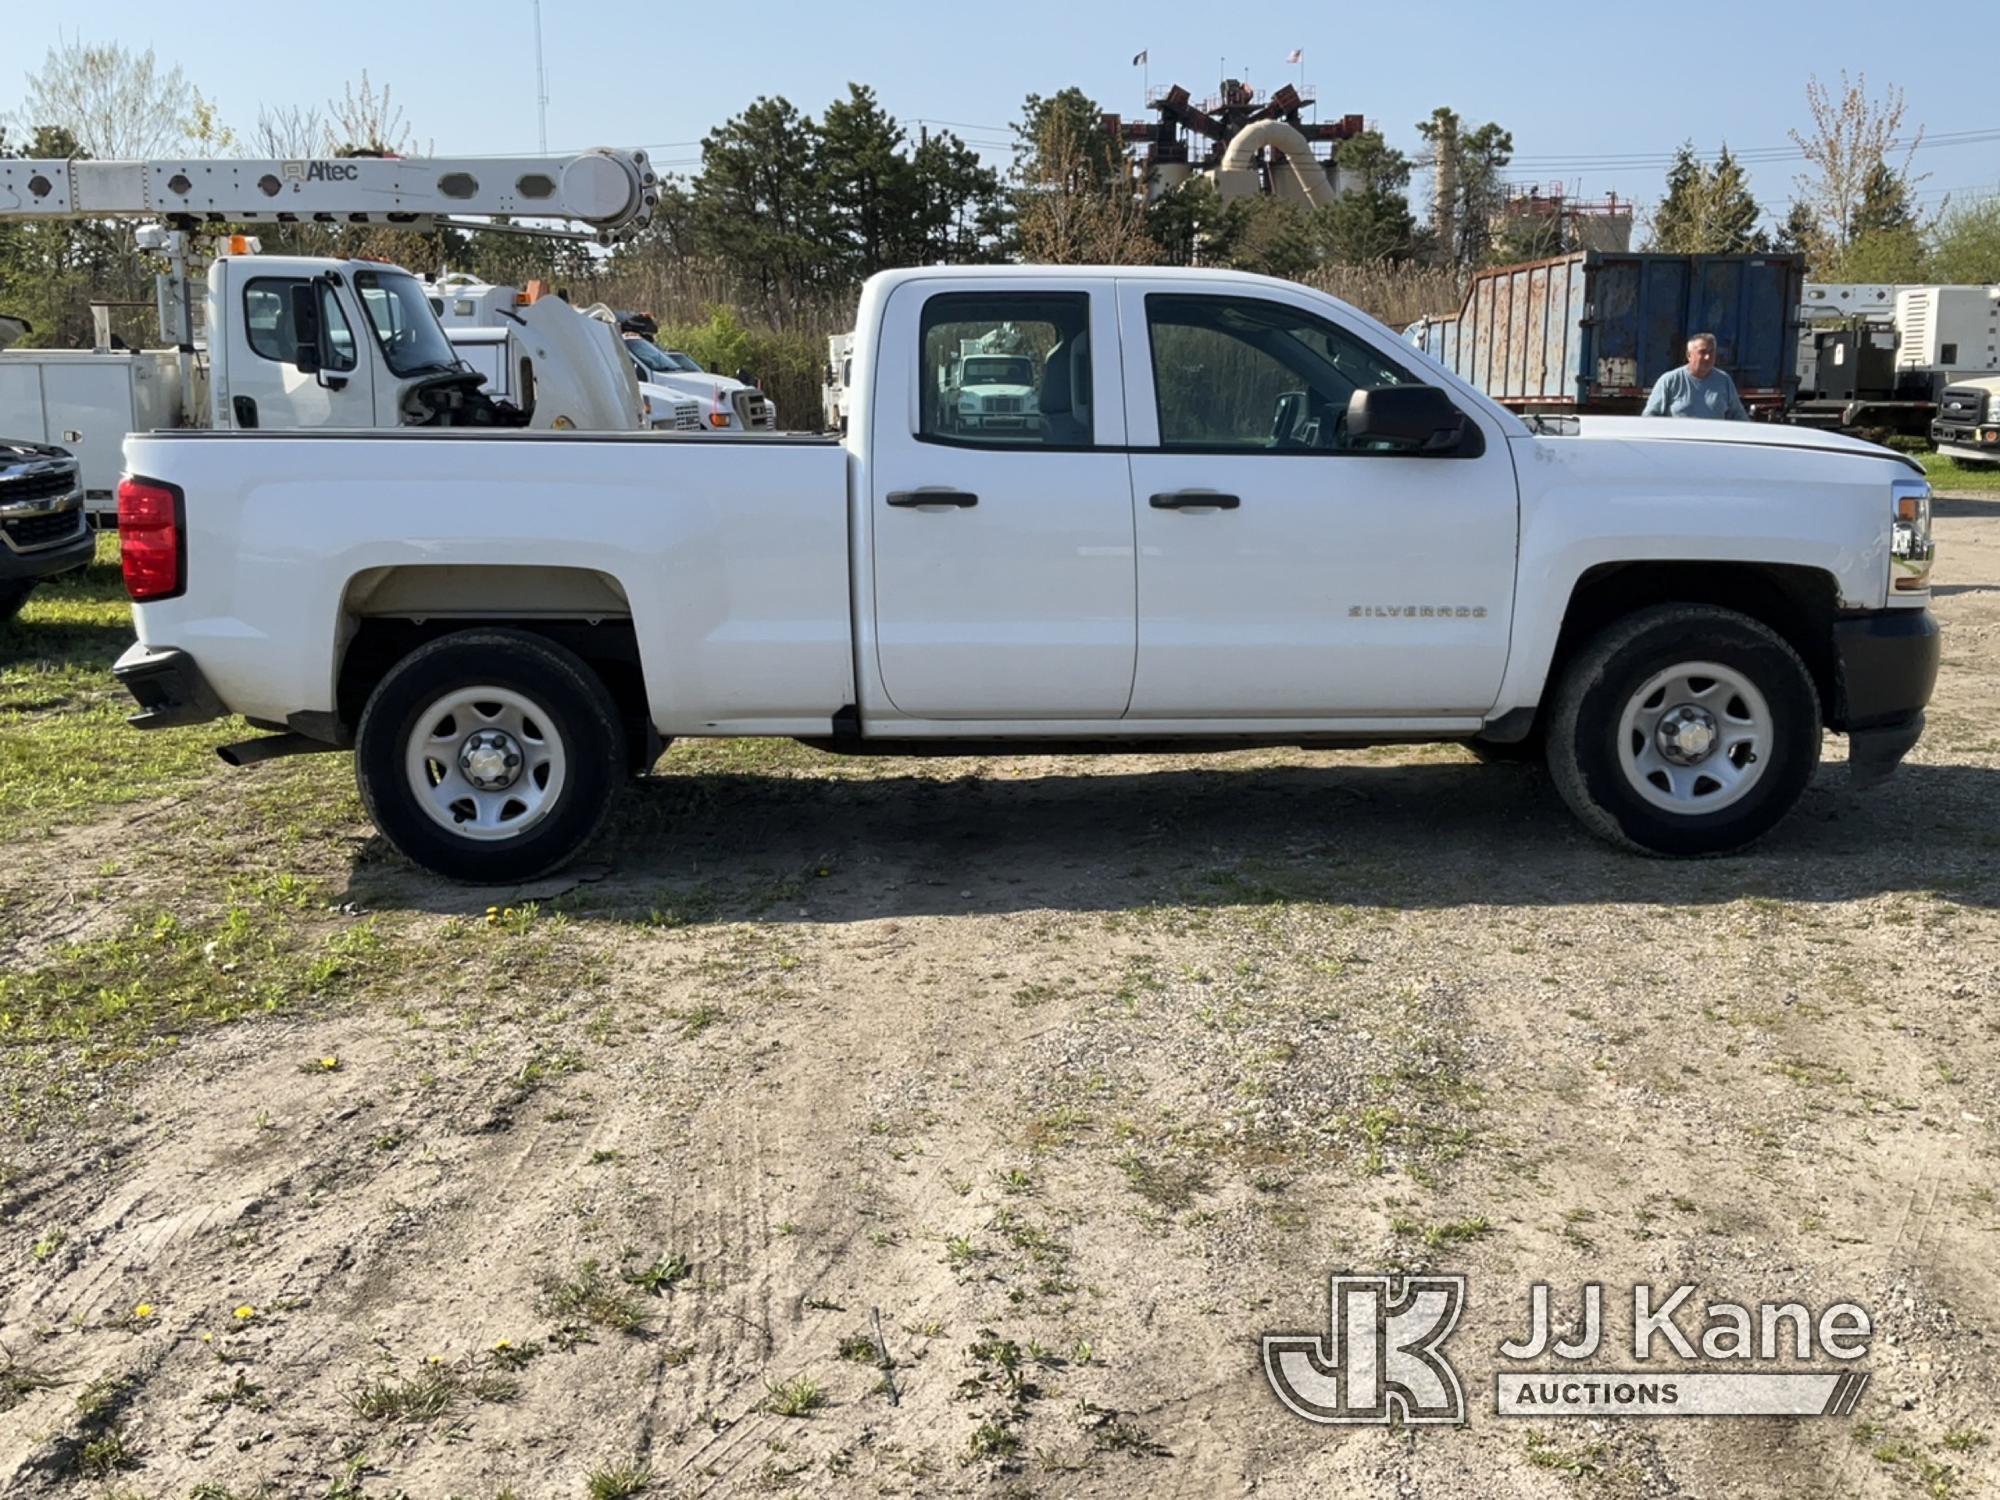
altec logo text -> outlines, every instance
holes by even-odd
[[[1553,1337],[1551,1288],[1543,1282],[1530,1288],[1525,1332],[1499,1344],[1502,1367],[1495,1376],[1495,1413],[1502,1416],[1681,1416],[1846,1415],[1853,1411],[1870,1377],[1853,1368],[1799,1369],[1799,1364],[1825,1358],[1845,1367],[1866,1356],[1873,1320],[1853,1302],[1832,1303],[1816,1316],[1801,1302],[1697,1302],[1695,1285],[1630,1290],[1629,1349],[1636,1369],[1577,1368],[1607,1348],[1604,1287],[1590,1282],[1579,1289],[1574,1337]],[[1265,1374],[1280,1401],[1296,1415],[1321,1424],[1463,1424],[1468,1413],[1460,1377],[1443,1349],[1465,1309],[1467,1280],[1461,1276],[1332,1275],[1327,1333],[1271,1334],[1261,1340]],[[1730,1368],[1687,1369],[1680,1363],[1698,1360]]]
[[[334,160],[316,160],[312,161],[289,161],[282,163],[281,172],[284,180],[288,182],[355,181],[359,179],[359,169],[353,162]]]

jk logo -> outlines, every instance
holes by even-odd
[[[1456,1371],[1439,1351],[1462,1312],[1467,1282],[1463,1276],[1417,1275],[1402,1277],[1393,1289],[1389,1276],[1335,1275],[1329,1278],[1329,1328],[1327,1334],[1268,1334],[1261,1339],[1265,1374],[1280,1400],[1297,1415],[1321,1424],[1463,1424],[1466,1418],[1463,1391]]]

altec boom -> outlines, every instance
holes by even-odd
[[[564,221],[594,228],[606,242],[644,229],[659,199],[658,177],[644,151],[599,148],[564,156],[504,158],[421,158],[365,157],[286,160],[168,159],[154,161],[0,160],[0,219],[135,217],[162,220],[176,228],[290,222],[421,225],[456,215],[499,216]]]

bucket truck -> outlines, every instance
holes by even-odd
[[[647,425],[637,385],[610,330],[599,329],[560,303],[517,309],[523,330],[498,390],[454,349],[417,278],[380,260],[258,255],[254,230],[287,225],[495,228],[459,216],[488,215],[556,222],[555,231],[611,243],[646,226],[658,199],[658,179],[645,152],[599,149],[567,156],[525,158],[115,161],[0,160],[0,221],[140,219],[139,250],[163,263],[156,290],[163,350],[15,351],[0,352],[0,436],[62,446],[79,460],[87,505],[94,512],[112,511],[125,434],[169,427],[249,428],[479,426],[636,430]],[[204,238],[217,243],[198,317],[190,257]]]

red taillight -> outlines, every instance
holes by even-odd
[[[176,597],[185,588],[185,565],[180,494],[174,489],[151,481],[129,477],[122,480],[118,490],[118,516],[123,577],[129,597],[136,602]]]

